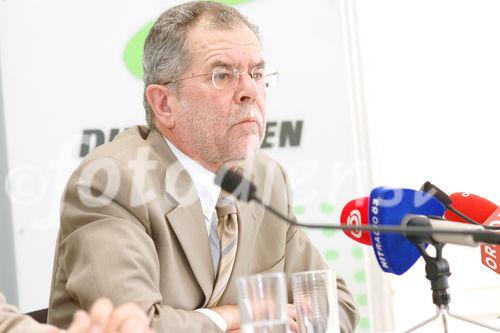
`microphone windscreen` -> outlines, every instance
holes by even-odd
[[[215,184],[221,187],[225,191],[231,194],[239,200],[246,201],[251,200],[255,198],[256,188],[254,184],[250,181],[237,172],[232,170],[225,166],[222,166],[218,171],[215,178]]]
[[[452,200],[452,207],[465,215],[475,221],[482,224],[484,222],[493,214],[498,207],[496,204],[486,199],[476,195],[463,192],[460,192],[449,195]],[[447,211],[444,217],[448,220],[467,223],[463,219],[451,211]]]
[[[407,189],[383,187],[373,189],[370,195],[369,220],[371,225],[400,226],[403,219],[407,214],[414,214],[438,217],[443,217],[445,210],[445,206],[434,197],[424,192]],[[372,245],[378,262],[381,268],[386,272],[401,275],[411,268],[421,255],[416,245],[400,234],[386,233],[386,234],[373,231],[371,234]]]
[[[357,226],[367,226],[369,223],[368,217],[369,199],[368,197],[362,197],[364,198],[355,199],[347,203],[342,210],[340,219],[342,225]],[[347,230],[343,230],[346,235],[354,240],[363,244],[370,245],[372,244],[370,237],[370,232],[366,231]]]
[[[500,207],[494,203],[482,197],[464,192],[450,194],[452,201],[452,206],[463,214],[477,222],[482,224],[485,226],[500,227]],[[500,245],[489,245],[483,244],[481,247],[481,260],[483,265],[500,275],[500,256],[498,255],[500,252]],[[452,212],[448,211],[444,217],[449,220],[461,222],[465,222],[463,219]]]

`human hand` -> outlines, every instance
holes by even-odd
[[[231,333],[234,329],[239,331],[240,325],[240,319],[239,310],[237,305],[222,305],[224,306],[220,306],[209,309],[213,311],[214,311],[220,315],[225,321],[227,325],[227,331]]]
[[[298,332],[297,316],[296,309],[294,304],[287,304],[288,323],[290,330],[294,332]]]
[[[149,320],[143,311],[136,305],[132,303],[124,304],[113,310],[113,304],[107,299],[99,299],[92,306],[88,314],[81,310],[76,312],[74,316],[73,321],[67,331],[67,333],[154,333],[149,327]]]
[[[238,307],[234,305],[226,305],[210,309],[215,311],[221,315],[228,325],[227,332],[232,333],[240,333],[240,321]],[[296,321],[297,317],[295,306],[294,304],[287,304],[287,315],[288,325],[291,331],[298,332],[298,325]]]

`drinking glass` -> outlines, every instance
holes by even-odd
[[[338,303],[335,272],[331,270],[320,270],[318,271],[311,271],[295,273],[291,275],[293,298],[297,313],[297,323],[299,327],[299,333],[339,333]]]
[[[237,282],[238,290],[238,301],[240,313],[241,329],[243,333],[285,333],[288,331],[287,312],[287,293],[286,282],[284,273],[281,272],[277,273],[268,273],[260,274],[239,278]]]

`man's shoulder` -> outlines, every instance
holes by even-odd
[[[146,140],[151,130],[146,126],[137,125],[129,128],[117,135],[112,141],[99,146],[92,151],[83,159],[82,164],[86,164],[92,161],[100,159],[110,158],[119,161],[126,161],[137,157],[138,150],[151,148],[150,143]]]
[[[266,168],[271,166],[276,167],[283,168],[280,163],[270,156],[261,150],[259,150],[255,155],[249,158],[247,163],[245,163],[245,168],[251,167],[256,168]]]
[[[68,186],[81,179],[82,175],[90,176],[104,172],[107,176],[134,177],[134,170],[149,170],[148,175],[153,178],[158,177],[165,172],[167,160],[165,157],[168,147],[163,138],[158,132],[151,130],[146,126],[133,126],[117,135],[111,142],[102,145],[96,148],[84,157],[72,174],[68,182]]]
[[[279,163],[274,159],[270,156],[261,150],[259,150],[255,155],[255,159],[256,163],[266,166],[269,165],[279,165]]]
[[[283,182],[287,176],[284,167],[277,161],[266,153],[260,151],[252,157],[247,161],[243,167],[244,172],[252,178],[254,182],[267,182],[272,181],[274,184]]]

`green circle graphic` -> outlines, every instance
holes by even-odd
[[[324,258],[328,261],[333,261],[339,258],[339,254],[340,256],[339,251],[333,249],[329,249],[324,252]]]
[[[363,271],[359,271],[355,273],[354,277],[355,281],[361,283],[366,281],[366,273]]]
[[[303,215],[305,212],[305,207],[303,206],[295,206],[293,209],[294,214],[299,215]]]
[[[360,247],[356,247],[352,249],[352,254],[353,258],[358,259],[362,259],[363,257],[363,249]]]
[[[359,322],[359,327],[361,330],[365,330],[369,329],[370,325],[370,323],[369,318],[361,318]]]
[[[334,206],[331,204],[327,202],[324,202],[320,204],[320,210],[322,214],[332,214],[334,211]]]
[[[148,34],[154,23],[155,22],[150,22],[143,27],[136,33],[134,35],[127,44],[125,50],[124,54],[124,58],[125,64],[128,70],[137,78],[142,79],[143,70],[142,66],[143,48],[145,40]]]
[[[356,300],[357,304],[362,306],[367,305],[368,301],[367,296],[367,294],[359,294],[356,298]]]

